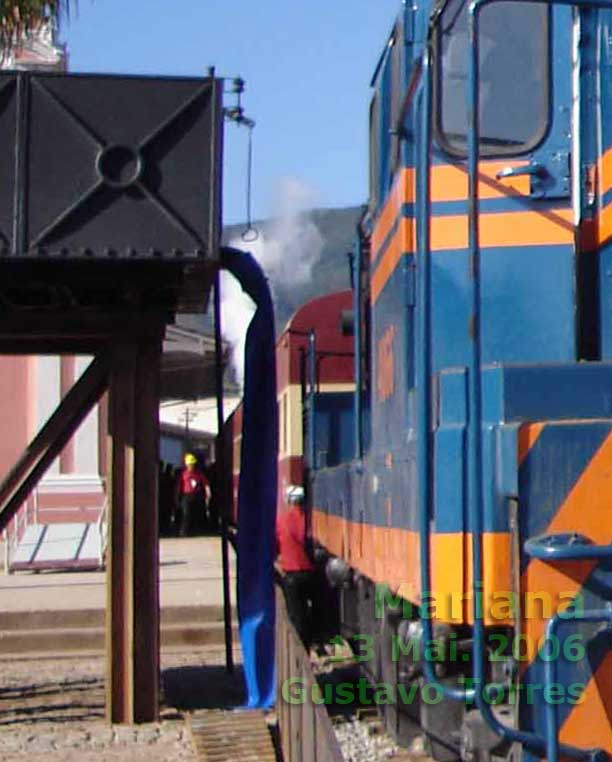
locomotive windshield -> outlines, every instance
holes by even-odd
[[[531,149],[542,139],[547,128],[549,109],[549,83],[548,8],[537,3],[517,2],[513,3],[495,3],[482,9],[480,20],[480,109],[481,155],[488,156],[519,154]],[[437,133],[440,144],[453,154],[465,154],[467,125],[467,81],[468,65],[467,0],[450,0],[440,19],[437,37]]]

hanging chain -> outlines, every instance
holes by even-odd
[[[246,227],[241,236],[242,240],[246,242],[255,242],[259,237],[259,232],[252,224],[252,176],[253,154],[253,130],[254,124],[247,124],[248,128],[247,170],[246,203]]]
[[[246,242],[255,242],[259,237],[259,231],[252,225],[252,176],[253,154],[253,130],[255,126],[255,122],[251,119],[245,116],[241,101],[241,97],[244,90],[244,82],[239,76],[232,81],[232,88],[229,92],[236,95],[236,104],[232,107],[224,109],[225,117],[239,126],[246,126],[248,130],[247,165],[246,190],[246,226],[241,235],[242,240]]]

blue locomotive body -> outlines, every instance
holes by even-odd
[[[307,445],[313,532],[318,542],[347,565],[342,581],[342,616],[346,632],[371,644],[367,665],[374,676],[398,685],[418,679],[433,687],[440,702],[422,702],[418,713],[438,758],[507,756],[518,747],[529,757],[586,759],[599,752],[612,753],[612,294],[612,143],[611,12],[604,4],[448,0],[437,5],[403,6],[374,75],[370,123],[370,195],[356,242],[354,304],[356,378],[353,458],[333,468],[321,468],[314,441]],[[398,703],[384,708],[388,723],[401,736],[418,709]],[[445,654],[427,658],[427,644]],[[424,647],[417,659],[409,648],[417,643]]]

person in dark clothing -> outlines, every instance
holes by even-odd
[[[211,462],[204,470],[205,475],[210,485],[211,495],[207,508],[206,525],[207,531],[217,534],[220,528],[220,519],[218,502],[219,498],[218,491],[217,466],[216,462]]]
[[[175,481],[173,468],[171,464],[160,462],[158,490],[159,512],[159,528],[161,536],[167,536],[171,533],[173,523],[174,487]]]
[[[180,473],[177,481],[176,496],[180,511],[180,522],[179,535],[183,537],[189,534],[195,521],[200,517],[209,501],[211,494],[209,482],[203,473],[197,466],[197,459],[193,454],[187,453],[184,458],[185,467]]]
[[[287,495],[288,501],[292,506],[290,510],[280,515],[277,520],[276,536],[278,563],[283,575],[283,586],[288,616],[308,651],[316,634],[314,624],[319,596],[319,581],[317,568],[313,560],[308,538],[306,517],[303,505],[303,489],[299,487],[290,487]]]

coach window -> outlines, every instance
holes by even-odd
[[[528,2],[495,3],[482,9],[480,17],[480,151],[482,156],[509,156],[532,150],[544,137],[549,123],[549,9],[544,5]],[[439,144],[450,153],[465,156],[467,144],[467,94],[469,49],[467,23],[467,0],[449,0],[440,18],[436,39],[436,131]]]
[[[383,58],[382,66],[379,78],[379,130],[378,135],[379,147],[378,151],[379,173],[379,200],[381,204],[385,202],[390,186],[391,171],[392,167],[391,146],[392,108],[393,101],[392,94],[392,54],[394,46],[394,40],[393,35],[388,41],[386,53]]]

